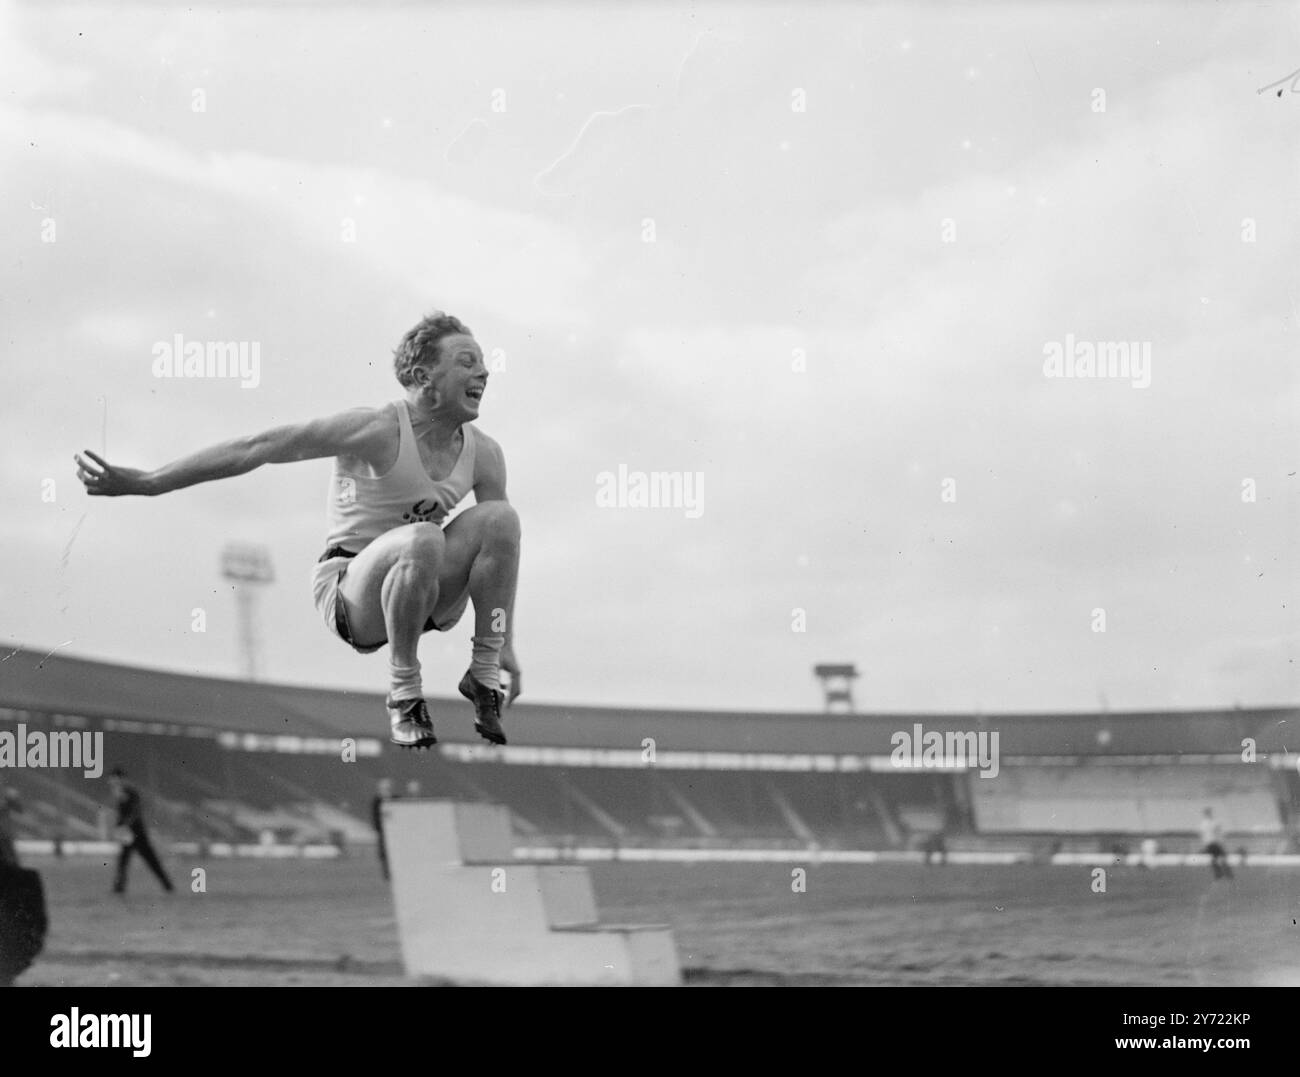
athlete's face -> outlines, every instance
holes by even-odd
[[[466,334],[453,334],[439,340],[439,361],[428,368],[420,368],[416,376],[421,385],[421,398],[431,410],[449,414],[463,421],[470,421],[478,416],[480,402],[485,389],[488,376],[481,349],[473,337]]]

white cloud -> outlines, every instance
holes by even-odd
[[[40,17],[40,9],[34,6],[25,10],[13,0],[0,0],[0,100],[7,102],[24,101],[49,96],[77,92],[89,83],[90,75],[87,70],[69,64],[52,61],[33,47],[25,30],[28,20]]]
[[[44,167],[101,168],[108,163],[132,172],[181,184],[192,191],[197,204],[210,195],[241,199],[259,214],[282,215],[306,242],[333,253],[351,252],[421,301],[451,308],[470,303],[503,319],[572,327],[587,323],[584,289],[591,265],[581,243],[563,227],[522,211],[483,206],[465,197],[440,191],[425,182],[354,165],[313,164],[240,152],[201,155],[106,120],[53,112],[31,113],[12,106],[0,106],[0,132],[14,155],[30,142],[40,148]],[[355,243],[343,243],[349,221],[354,228]],[[10,156],[4,168],[20,168],[19,158]]]

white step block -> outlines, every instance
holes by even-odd
[[[663,927],[600,927],[589,871],[584,867],[514,863],[508,812],[499,806],[436,800],[406,800],[385,805],[384,821],[401,949],[408,974],[473,983],[527,985],[675,985],[681,981],[671,930]]]
[[[618,942],[618,952],[624,964],[626,978],[621,981],[631,986],[677,986],[681,983],[679,962],[671,929],[660,925],[602,925],[596,928],[581,929],[565,933],[580,934],[583,930]]]
[[[505,932],[489,936],[456,932],[444,936],[434,932],[409,938],[403,931],[403,954],[408,974],[455,981],[459,983],[524,986],[677,986],[680,982],[677,959],[669,928],[613,928],[590,927],[546,932]]]
[[[598,922],[589,875],[581,868],[584,877],[574,877],[573,869],[528,864],[451,866],[431,863],[398,866],[389,853],[399,924],[405,919],[412,930],[421,931],[420,925],[436,917],[440,934],[452,928],[471,937],[481,937],[485,931],[497,935],[541,933],[563,928],[592,927]]]
[[[548,925],[553,929],[596,926],[598,919],[596,901],[589,870],[581,867],[543,865],[539,867],[538,879],[546,911]],[[518,870],[514,867],[512,874]]]
[[[383,810],[390,859],[401,846],[403,852],[441,864],[508,863],[513,861],[514,842],[508,809],[494,804],[428,799],[399,799],[384,802]]]

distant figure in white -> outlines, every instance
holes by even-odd
[[[246,473],[264,464],[334,457],[325,549],[313,572],[314,601],[328,629],[361,654],[390,645],[390,686],[386,702],[393,744],[422,750],[437,743],[423,691],[417,645],[422,632],[451,629],[472,600],[475,622],[470,665],[457,688],[475,707],[475,730],[490,743],[505,744],[500,708],[517,698],[522,684],[512,633],[520,544],[520,520],[506,498],[506,470],[501,446],[474,426],[488,379],[482,351],[468,328],[455,318],[437,311],[409,330],[394,353],[394,371],[405,397],[378,407],[363,407],[238,438],[198,451],[152,472],[114,466],[88,450],[75,456],[79,478],[92,496],[155,495]],[[472,489],[478,502],[443,527],[449,513]],[[501,670],[509,674],[508,697],[501,687]]]
[[[1223,828],[1214,816],[1212,808],[1206,807],[1200,826],[1200,830],[1203,847],[1202,851],[1211,857],[1211,866],[1214,879],[1226,878],[1230,879],[1233,877],[1226,850],[1222,844]]]

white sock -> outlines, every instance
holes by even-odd
[[[501,651],[505,642],[505,636],[496,636],[478,637],[471,637],[473,647],[470,671],[473,678],[480,683],[493,689],[500,691],[499,667]]]
[[[418,663],[411,666],[401,666],[397,664],[390,657],[390,699],[397,701],[423,697],[421,673],[421,668]]]

